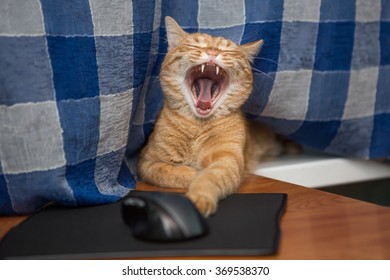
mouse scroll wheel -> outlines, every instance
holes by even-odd
[[[131,206],[139,208],[144,208],[146,204],[145,203],[143,200],[136,198],[132,197],[134,198],[129,198],[124,202],[129,206]]]

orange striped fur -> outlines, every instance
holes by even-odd
[[[140,179],[156,186],[176,188],[188,188],[187,195],[205,217],[216,212],[218,201],[237,190],[257,159],[278,154],[281,149],[273,132],[259,124],[249,124],[242,114],[239,107],[247,100],[252,90],[252,79],[251,63],[253,58],[258,52],[262,44],[262,40],[240,46],[229,40],[200,33],[189,34],[183,31],[172,18],[166,17],[166,25],[169,49],[162,66],[160,79],[164,95],[164,104],[148,142],[141,153],[138,169]],[[218,81],[211,101],[209,96],[212,91],[205,91],[203,99],[196,94],[201,92],[194,87],[201,85],[208,85],[209,79],[205,77],[205,83],[197,82],[201,71],[219,71],[219,76],[213,73],[209,75]],[[191,71],[198,72],[191,75]]]

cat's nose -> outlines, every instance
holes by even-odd
[[[217,56],[218,56],[219,53],[218,50],[217,50],[213,48],[209,49],[205,52],[208,54],[208,55],[215,58]]]

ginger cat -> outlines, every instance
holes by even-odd
[[[175,188],[188,188],[186,194],[206,218],[217,210],[218,201],[237,190],[248,172],[250,172],[256,159],[276,155],[281,152],[281,146],[273,132],[259,124],[249,124],[239,109],[251,94],[253,81],[251,63],[263,44],[262,40],[240,46],[227,39],[200,33],[188,34],[169,16],[165,19],[168,42],[168,52],[161,67],[160,80],[164,96],[164,104],[147,144],[141,152],[138,169],[140,179],[157,186]]]

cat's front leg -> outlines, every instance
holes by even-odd
[[[188,191],[186,195],[191,199],[201,213],[206,217],[216,212],[218,203],[219,200],[235,192],[239,187],[244,177],[244,159],[242,151],[238,150],[235,154],[234,150],[228,151],[217,151],[209,155],[206,159],[207,162],[204,169],[198,173],[191,183]]]
[[[197,174],[197,170],[196,169],[186,165],[177,165],[149,160],[140,160],[138,167],[138,174],[141,178],[141,180],[156,186],[172,188],[188,188],[191,182]]]

